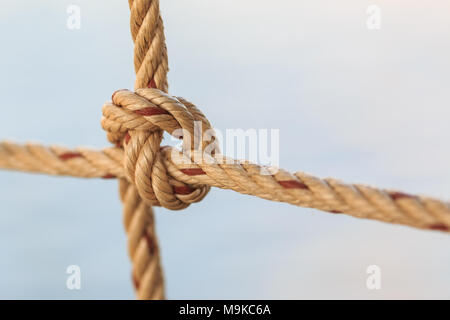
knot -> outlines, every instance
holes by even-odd
[[[132,92],[128,90],[120,90],[115,92],[112,97],[112,103],[106,103],[103,107],[102,127],[107,133],[107,137],[109,141],[124,149],[124,169],[125,175],[129,182],[135,185],[141,197],[150,205],[161,206],[174,210],[183,209],[191,203],[201,201],[209,191],[209,186],[201,185],[189,185],[177,180],[169,174],[164,164],[164,157],[167,157],[168,149],[173,149],[179,154],[178,149],[167,147],[161,147],[164,130],[178,139],[182,139],[182,153],[184,159],[188,158],[192,160],[194,156],[204,152],[208,149],[211,156],[218,151],[214,132],[209,122],[200,110],[191,103],[181,98],[171,96],[157,89],[145,88]],[[210,139],[204,139],[205,135]]]

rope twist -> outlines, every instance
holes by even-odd
[[[108,140],[118,146],[123,146],[124,152],[123,166],[125,176],[129,182],[135,185],[141,198],[149,205],[163,206],[172,210],[177,210],[185,208],[192,203],[201,201],[209,191],[210,187],[206,185],[189,185],[175,179],[167,173],[167,169],[162,156],[162,150],[160,146],[164,131],[183,141],[183,151],[193,155],[195,151],[203,152],[207,144],[205,140],[199,146],[197,142],[205,131],[213,132],[209,122],[200,110],[190,103],[181,98],[173,97],[157,89],[145,88],[132,92],[128,90],[118,90],[112,96],[112,103],[106,103],[103,108],[102,127],[107,133]],[[201,123],[202,132],[195,132],[195,122]]]
[[[133,266],[132,277],[138,299],[165,299],[164,280],[155,228],[154,214],[151,206],[162,206],[172,210],[179,210],[203,199],[212,187],[230,189],[240,193],[317,209],[337,214],[346,214],[356,217],[402,224],[418,228],[450,232],[450,202],[357,184],[349,184],[333,179],[321,179],[301,172],[291,173],[281,169],[275,171],[249,162],[226,158],[220,153],[214,131],[208,120],[197,107],[185,99],[168,95],[168,62],[163,23],[159,10],[159,0],[129,0],[131,33],[134,44],[134,66],[136,74],[135,91],[119,90],[112,95],[112,101],[103,105],[101,125],[107,134],[107,138],[115,147],[98,150],[79,148],[72,150],[57,146],[47,147],[35,144],[19,145],[7,142],[0,142],[0,168],[33,172],[89,178],[118,178],[120,195],[123,205],[123,219],[128,238],[128,252]],[[161,147],[164,131],[182,141],[181,148]]]

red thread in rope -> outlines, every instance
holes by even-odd
[[[156,82],[155,82],[153,78],[152,78],[149,83],[147,87],[150,88],[157,88]]]
[[[400,192],[389,192],[389,194],[393,200],[403,199],[406,198],[411,199],[415,199],[416,197],[416,196]]]
[[[174,193],[177,194],[183,195],[187,195],[193,192],[193,191],[194,190],[187,186],[174,186],[173,189]]]
[[[76,158],[81,157],[82,157],[82,154],[77,152],[67,152],[62,154],[58,156],[61,160],[65,161]]]
[[[433,230],[444,231],[449,231],[449,227],[443,224],[434,224],[429,227],[429,229]]]
[[[130,134],[128,133],[130,132],[126,132],[124,139],[125,140],[125,144],[128,144],[131,138]]]
[[[107,174],[101,177],[104,179],[114,179],[117,177],[115,175],[111,174]]]
[[[180,171],[185,174],[191,176],[207,174],[200,168],[187,168],[185,169],[181,169]]]
[[[160,115],[163,114],[167,114],[169,113],[165,110],[157,107],[149,107],[138,110],[136,110],[133,112],[139,115],[146,116]]]
[[[308,189],[308,188],[304,183],[294,180],[289,180],[287,181],[278,181],[278,183],[282,186],[287,189]]]

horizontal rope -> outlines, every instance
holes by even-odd
[[[184,156],[172,147],[163,147],[161,151],[162,160],[170,176],[174,193],[177,197],[182,198],[192,190],[201,185],[233,190],[243,194],[251,195],[270,200],[284,202],[303,207],[313,208],[336,214],[346,214],[356,217],[406,225],[418,228],[445,231],[450,230],[450,203],[423,196],[418,196],[390,190],[384,190],[360,184],[347,184],[334,179],[322,179],[300,172],[292,174],[281,169],[273,175],[261,174],[262,170],[260,166],[244,161],[233,160],[223,157],[220,162],[215,160],[211,163],[204,162],[199,163],[174,161],[174,155]],[[20,145],[3,141],[0,145],[0,168],[12,170],[87,178],[122,178],[126,176],[123,166],[124,152],[121,148],[107,148],[100,151],[83,148],[72,150],[55,146],[47,147],[35,144]],[[180,182],[186,187],[178,187]]]

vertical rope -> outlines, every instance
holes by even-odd
[[[128,237],[128,251],[133,267],[132,276],[136,294],[138,299],[165,299],[163,273],[161,265],[158,243],[155,231],[155,223],[153,210],[140,197],[135,187],[125,179],[120,179],[119,184],[120,197],[123,203],[123,216],[124,224]],[[168,88],[167,80],[168,60],[162,19],[159,10],[159,0],[129,0],[130,14],[130,25],[132,37],[134,44],[134,61],[136,76],[135,89],[147,87],[156,88],[167,92]]]
[[[160,14],[159,5],[159,0],[129,0],[131,15],[131,20],[130,24],[132,37],[135,44],[134,53],[134,63],[136,75],[135,89],[147,87],[153,88],[157,88],[165,92],[168,92],[167,74],[169,69],[168,64],[167,48],[166,48],[163,22]]]

